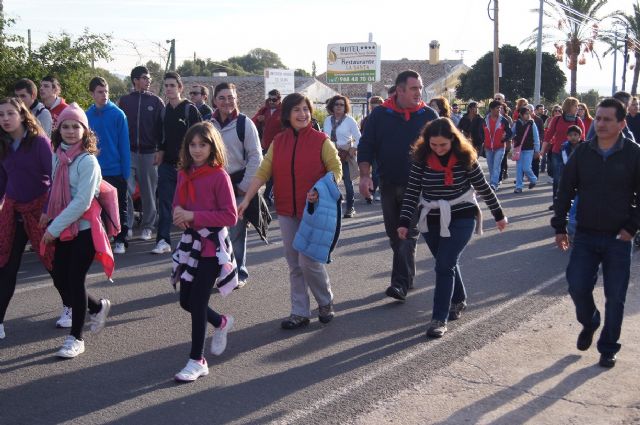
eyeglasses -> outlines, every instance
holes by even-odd
[[[269,98],[268,100],[271,102],[275,103],[279,101],[279,98]]]
[[[199,92],[190,92],[188,93],[192,96],[203,95],[203,93]]]

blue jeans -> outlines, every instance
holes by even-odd
[[[163,163],[158,166],[158,184],[157,188],[158,200],[158,228],[156,242],[164,240],[171,245],[170,237],[170,233],[172,222],[172,205],[177,183],[177,170],[175,165]]]
[[[353,207],[354,203],[354,191],[353,184],[351,180],[349,168],[349,163],[346,161],[341,161],[342,165],[343,181],[345,187],[346,193],[346,198],[345,196],[346,203],[346,207],[347,211]]]
[[[229,236],[236,261],[238,270],[238,278],[240,281],[247,280],[249,276],[247,267],[246,266],[246,250],[247,228],[248,222],[245,218],[241,219],[239,218],[235,226],[228,228]],[[235,198],[238,204],[242,201],[242,198]]]
[[[555,198],[559,186],[559,182],[564,168],[564,162],[562,156],[562,154],[558,153],[553,153],[552,156],[553,178],[553,199],[555,202]]]
[[[435,260],[436,282],[435,286],[432,319],[447,322],[451,303],[459,303],[466,300],[466,293],[459,266],[459,259],[464,249],[472,236],[476,222],[475,218],[453,219],[449,225],[450,237],[440,237],[440,224],[429,224],[427,233],[422,234]]]
[[[615,353],[619,351],[621,346],[618,342],[620,335],[627,289],[630,277],[630,269],[632,245],[632,241],[620,241],[615,235],[589,234],[577,229],[574,239],[573,247],[566,273],[569,293],[575,304],[577,319],[585,328],[594,329],[600,325],[600,314],[594,302],[593,291],[598,275],[598,267],[602,264],[605,304],[604,325],[597,344],[598,352],[603,353]]]
[[[495,188],[499,187],[500,180],[502,159],[505,153],[505,148],[494,150],[486,149],[485,152],[489,171],[490,177],[489,184]]]
[[[571,239],[573,238],[576,232],[577,222],[577,214],[578,196],[576,195],[571,205],[569,212],[567,228],[567,232]]]
[[[537,178],[532,169],[532,165],[534,152],[533,150],[521,150],[520,158],[517,162],[516,179],[516,189],[523,189],[523,173],[529,178],[530,183],[537,184]]]

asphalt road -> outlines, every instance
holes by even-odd
[[[424,241],[419,242],[416,287],[403,304],[383,296],[389,281],[391,257],[379,206],[356,201],[357,216],[344,222],[341,238],[328,269],[335,295],[336,319],[326,326],[314,319],[306,329],[293,331],[280,330],[280,320],[289,314],[288,276],[277,221],[272,226],[269,245],[264,245],[251,233],[247,258],[251,276],[247,286],[224,299],[215,293],[210,304],[220,312],[234,315],[237,320],[225,353],[219,357],[207,354],[211,374],[191,384],[176,384],[172,376],[186,364],[190,345],[190,317],[178,306],[177,297],[168,281],[170,256],[151,256],[152,242],[133,241],[126,255],[117,257],[117,269],[113,283],[106,281],[97,266],[92,268],[88,286],[93,295],[109,298],[113,304],[107,326],[100,335],[85,334],[86,352],[75,359],[65,361],[54,357],[67,332],[53,327],[61,308],[57,293],[32,252],[25,255],[16,293],[5,320],[7,338],[0,341],[0,420],[1,424],[106,423],[143,424],[226,424],[265,423],[334,424],[350,422],[370,410],[375,403],[427,379],[431,373],[480,348],[556,302],[565,291],[564,269],[569,255],[555,249],[549,221],[550,185],[544,184],[515,196],[511,179],[499,196],[510,222],[507,232],[499,233],[485,205],[484,236],[475,236],[464,252],[461,263],[470,305],[460,321],[450,323],[449,331],[440,341],[425,338],[425,325],[430,319],[434,281],[433,262]]]

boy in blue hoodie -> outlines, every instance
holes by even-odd
[[[567,133],[567,140],[561,145],[561,153],[564,166],[568,161],[570,156],[580,143],[584,141],[582,138],[582,130],[579,126],[573,125],[568,128]],[[572,240],[575,233],[577,224],[576,217],[578,198],[576,194],[569,212],[569,217],[567,229],[569,236]]]
[[[114,254],[124,254],[127,246],[126,238],[128,233],[127,216],[127,182],[130,172],[130,156],[129,133],[127,119],[123,111],[109,100],[109,87],[105,79],[101,77],[95,77],[90,81],[89,90],[95,102],[86,112],[90,127],[98,135],[98,143],[99,153],[97,157],[104,180],[114,186],[117,190],[121,228],[121,232],[115,238]]]

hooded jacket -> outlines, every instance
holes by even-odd
[[[415,108],[409,110],[399,108],[395,101],[392,97],[374,109],[368,117],[358,146],[358,163],[365,162],[370,163],[377,162],[379,175],[387,182],[397,185],[406,186],[408,181],[410,165],[410,153],[411,147],[418,138],[423,127],[429,122],[438,118],[438,114],[423,102]]]
[[[103,177],[108,176],[121,176],[125,179],[128,179],[130,172],[130,154],[129,129],[126,116],[123,111],[110,101],[107,101],[106,105],[102,108],[98,109],[94,103],[86,112],[90,127],[98,135],[98,143],[99,153],[97,158],[100,165]]]
[[[135,91],[120,98],[118,105],[126,115],[129,129],[130,150],[135,153],[144,154],[155,153],[162,140],[162,127],[161,112],[164,107],[164,103],[159,97],[148,91],[140,92]]]

